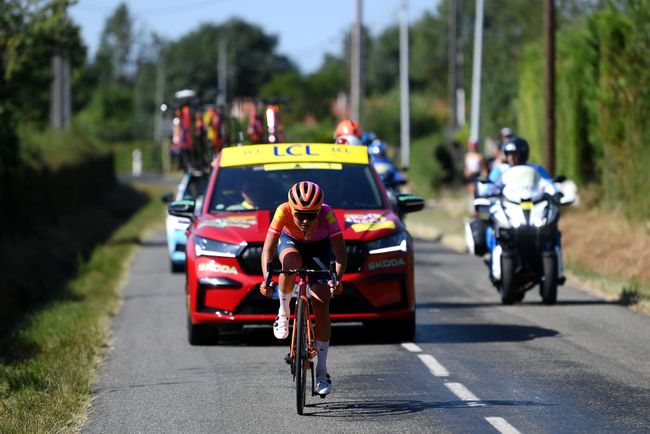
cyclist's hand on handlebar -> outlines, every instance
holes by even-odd
[[[264,296],[268,298],[272,297],[274,290],[274,286],[275,284],[272,280],[267,288],[266,282],[262,282],[260,285],[260,293]]]
[[[331,280],[327,282],[330,289],[332,296],[336,296],[340,295],[343,291],[343,289],[342,282],[338,281],[333,281]]]

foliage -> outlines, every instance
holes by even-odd
[[[598,9],[580,20],[575,19],[570,25],[558,32],[556,72],[556,163],[557,171],[582,183],[596,181],[601,182],[605,200],[612,206],[622,206],[627,216],[634,218],[647,218],[650,202],[645,190],[650,183],[647,168],[650,163],[650,127],[646,124],[650,114],[650,36],[650,4],[635,0],[611,2],[611,7]],[[532,160],[541,161],[544,134],[543,111],[542,49],[538,42],[526,46],[519,69],[517,124],[519,131],[530,140]]]
[[[12,255],[2,257],[16,263],[22,272],[10,273],[13,277],[22,277],[22,283],[34,291],[48,291],[45,295],[49,302],[30,312],[27,318],[10,334],[0,336],[0,432],[73,432],[78,430],[90,401],[97,364],[105,353],[109,320],[119,309],[120,288],[126,266],[137,248],[144,233],[161,220],[163,205],[159,199],[162,189],[149,187],[146,192],[135,191],[132,187],[120,186],[104,198],[103,207],[75,214],[59,226],[50,222],[40,226],[37,234],[27,234],[12,245],[2,244],[0,249],[3,253],[10,251]],[[92,249],[99,237],[109,238],[105,245]],[[39,253],[39,261],[31,260],[36,249]],[[128,219],[130,220],[111,235],[114,230]],[[80,248],[86,251],[86,255],[78,255]],[[0,304],[4,310],[7,304]]]
[[[48,120],[49,100],[49,93],[51,78],[51,57],[56,54],[66,55],[70,61],[73,72],[84,63],[85,49],[81,41],[79,28],[66,19],[65,11],[71,0],[57,0],[38,2],[19,0],[0,3],[0,57],[2,61],[0,65],[0,144],[0,174],[8,167],[18,164],[18,140],[15,132],[18,122],[28,120],[34,121],[42,125]]]

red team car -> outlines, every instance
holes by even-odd
[[[333,208],[342,227],[348,255],[342,294],[331,301],[330,308],[332,322],[358,322],[383,327],[405,340],[412,338],[415,330],[415,312],[413,246],[412,239],[398,215],[422,209],[425,203],[421,197],[407,194],[398,195],[394,205],[389,201],[380,179],[370,164],[366,146],[322,144],[279,144],[232,147],[223,149],[215,160],[202,208],[198,216],[194,215],[194,200],[173,202],[168,209],[171,215],[192,218],[186,249],[186,278],[188,338],[192,345],[216,338],[219,328],[227,329],[248,324],[271,324],[277,314],[278,301],[265,298],[258,291],[263,278],[261,268],[261,250],[273,214],[277,206],[286,200],[287,190],[298,181],[309,180],[318,183],[325,193],[324,201]]]

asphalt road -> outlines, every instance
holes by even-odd
[[[417,331],[414,343],[390,343],[374,337],[357,325],[335,326],[329,360],[334,389],[327,399],[309,398],[304,417],[296,415],[293,385],[288,367],[282,360],[288,348],[274,339],[270,327],[257,327],[224,336],[219,346],[191,347],[186,341],[183,274],[170,275],[162,231],[144,244],[135,259],[124,294],[124,307],[113,322],[111,350],[104,362],[94,391],[96,395],[83,431],[89,433],[181,432],[186,433],[227,432],[245,433],[342,432],[367,433],[385,432],[514,433],[650,433],[650,317],[633,313],[627,308],[601,300],[570,284],[560,288],[557,306],[543,306],[535,289],[530,291],[521,305],[501,306],[496,291],[488,284],[487,271],[479,258],[454,252],[439,244],[422,241],[416,242]]]

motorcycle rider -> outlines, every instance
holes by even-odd
[[[482,190],[478,195],[483,196],[498,195],[504,186],[503,181],[503,175],[509,168],[519,165],[527,165],[534,168],[540,176],[540,182],[541,186],[550,197],[558,204],[563,195],[548,173],[541,165],[528,163],[529,149],[528,141],[520,137],[513,137],[504,143],[502,149],[505,159],[505,163],[497,166],[492,169],[488,177],[488,185],[478,183]],[[491,270],[492,252],[497,244],[495,234],[493,228],[488,225],[486,232],[486,243],[490,258],[488,264]],[[563,283],[565,279],[563,273],[561,249],[561,238],[558,232],[557,244],[559,255],[559,282]]]
[[[386,145],[380,139],[375,139],[368,148],[368,152],[370,156],[371,162],[380,176],[385,187],[396,189],[401,185],[407,182],[406,177],[399,171],[394,163],[387,155]]]

